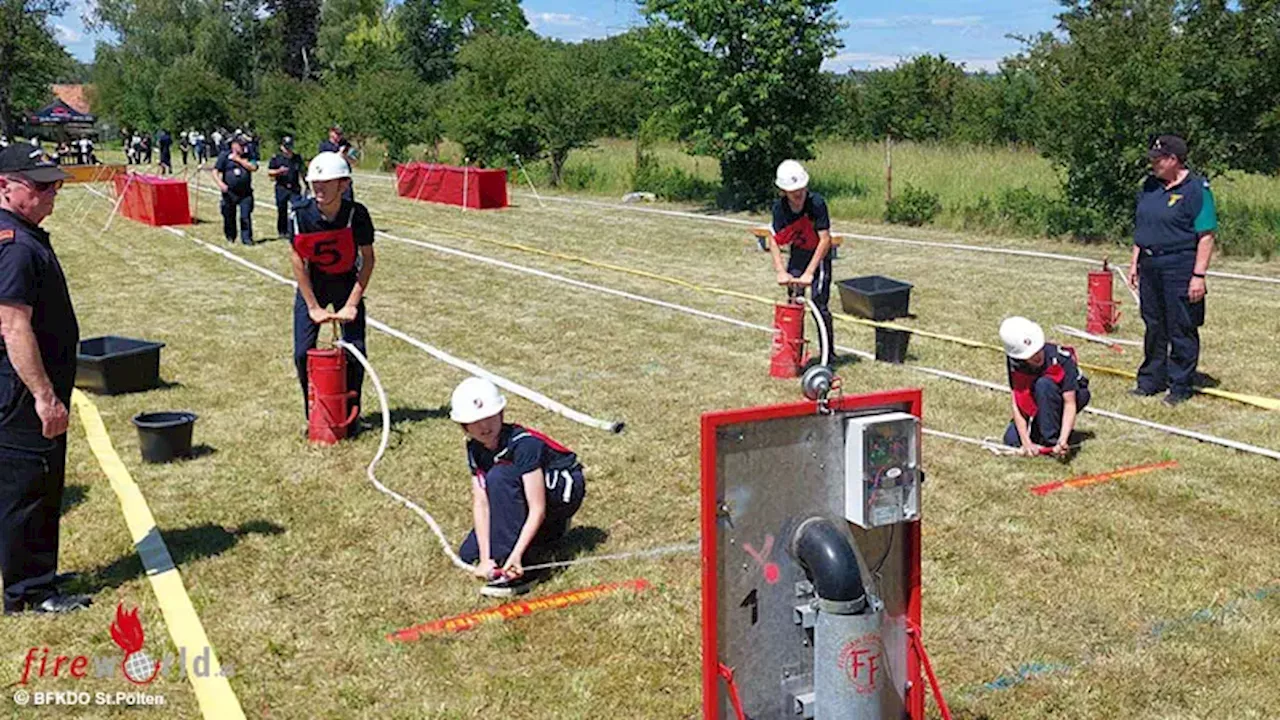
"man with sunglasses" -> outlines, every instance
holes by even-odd
[[[63,272],[46,232],[38,226],[53,212],[57,192],[68,175],[29,145],[15,145],[0,152],[0,337],[4,346],[0,356],[0,571],[3,577],[3,601],[5,614],[30,610],[42,613],[61,613],[88,607],[91,598],[60,593],[57,573],[61,503],[65,480],[67,413],[75,378],[79,328]]]
[[[1064,458],[1070,452],[1069,437],[1074,428],[1078,413],[1087,406],[1091,398],[1088,378],[1080,371],[1072,349],[1045,343],[1044,331],[1038,324],[1026,318],[1014,316],[1006,319],[1001,323],[999,334],[1007,356],[1007,368],[1012,400],[1012,419],[1005,432],[1004,443],[1008,446],[1018,448],[1027,456],[1049,454]]]

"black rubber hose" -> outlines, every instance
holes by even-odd
[[[805,521],[797,528],[792,544],[793,554],[814,587],[816,595],[823,600],[842,602],[865,601],[865,591],[855,551],[848,539],[833,522],[826,518],[814,517]]]

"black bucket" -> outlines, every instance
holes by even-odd
[[[189,457],[192,449],[193,425],[197,418],[196,414],[183,411],[141,413],[133,418],[133,423],[138,428],[141,453],[144,462],[153,463],[166,463],[178,458]]]
[[[905,363],[911,332],[878,327],[875,331],[875,356],[877,360],[898,364]]]

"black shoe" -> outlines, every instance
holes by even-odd
[[[78,572],[68,572],[64,573],[59,573],[55,575],[54,582],[55,586],[61,586],[78,583],[82,580],[82,574]]]
[[[242,244],[246,246],[253,246],[255,243],[251,240],[244,240],[243,239]]]
[[[1129,391],[1129,394],[1136,397],[1150,397],[1161,394],[1165,391],[1164,389],[1154,390],[1150,390],[1139,387],[1135,387]]]
[[[36,614],[62,614],[88,608],[92,603],[92,597],[84,595],[55,594],[35,603],[27,604],[25,609]],[[16,608],[10,606],[5,609],[6,616],[21,613],[23,609],[20,605]]]
[[[519,578],[511,579],[501,577],[492,581],[481,587],[479,591],[481,596],[493,598],[509,598],[526,594],[539,584],[543,578],[542,573],[527,573]]]
[[[1171,391],[1170,393],[1163,398],[1163,403],[1171,407],[1179,405],[1191,399],[1192,395],[1191,393],[1176,393]]]

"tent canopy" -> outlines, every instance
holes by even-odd
[[[96,122],[96,117],[91,114],[79,112],[60,99],[58,99],[31,115],[29,122],[34,125],[48,126],[53,125],[64,125],[73,123],[80,124],[92,124]]]

